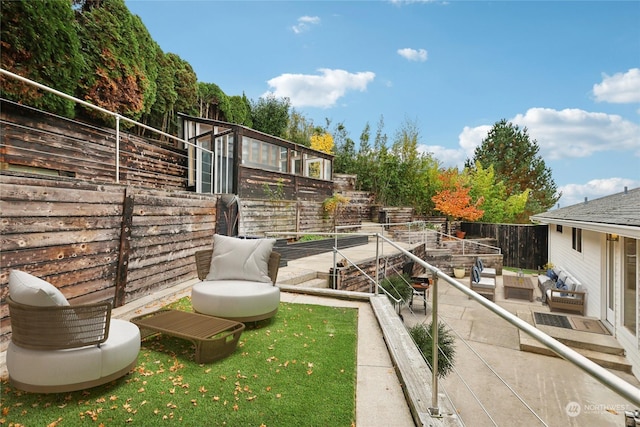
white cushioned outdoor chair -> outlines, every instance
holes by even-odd
[[[191,295],[194,312],[241,322],[255,322],[273,317],[277,312],[280,301],[280,289],[275,285],[279,268],[280,254],[272,250],[276,239],[241,239],[219,235],[214,235],[213,249],[199,251],[195,254],[198,276],[201,281],[193,286]]]
[[[62,293],[52,284],[22,271],[11,270],[9,280],[9,294],[7,301],[9,307],[12,333],[6,356],[6,364],[11,384],[21,390],[40,393],[58,393],[85,389],[109,382],[123,376],[135,368],[140,347],[140,333],[137,326],[125,320],[111,319],[111,304],[107,302],[91,304],[70,305]]]

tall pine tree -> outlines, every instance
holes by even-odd
[[[517,195],[528,189],[530,190],[529,197],[525,209],[518,217],[518,222],[528,222],[530,215],[546,211],[554,205],[560,197],[550,169],[539,154],[539,147],[536,141],[530,138],[526,128],[522,129],[515,125],[503,119],[494,124],[487,136],[475,150],[473,159],[467,160],[466,167],[473,169],[477,161],[485,168],[493,167],[497,180],[504,183],[507,196]]]

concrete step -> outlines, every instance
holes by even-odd
[[[289,285],[297,285],[304,282],[312,280],[317,279],[318,275],[317,271],[309,270],[293,269],[281,268],[277,279],[277,283]]]
[[[628,373],[632,373],[632,366],[624,356],[615,354],[606,353],[567,345],[569,347],[595,363],[605,368],[612,369]],[[523,351],[550,356],[559,357],[557,354],[525,333],[520,331],[520,350]]]
[[[538,329],[569,347],[602,367],[628,373],[632,373],[632,366],[624,356],[624,351],[615,338],[609,335],[598,334],[594,333],[542,325],[535,325]],[[524,332],[519,331],[520,345],[520,350],[543,355],[558,357],[554,352]],[[518,312],[518,316],[529,323],[533,325],[534,323],[530,312]]]
[[[327,289],[329,289],[329,283],[326,278],[314,278],[312,279],[296,283],[295,286],[297,287],[304,288]]]

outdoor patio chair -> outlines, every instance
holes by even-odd
[[[487,298],[495,302],[495,296],[496,282],[494,278],[483,277],[480,275],[480,271],[477,266],[473,265],[470,277],[470,289]]]
[[[240,239],[226,236],[214,235],[213,249],[199,251],[195,254],[198,276],[201,281],[192,287],[192,307],[198,313],[243,322],[253,322],[270,318],[276,314],[280,300],[280,289],[275,285],[279,268],[280,254],[272,250],[276,239]]]
[[[495,268],[488,268],[484,267],[484,265],[482,259],[478,257],[475,264],[479,270],[480,272],[481,277],[486,277],[495,278],[497,274],[497,272]]]
[[[22,271],[12,270],[10,274],[8,303],[12,330],[11,339],[6,354],[6,364],[10,382],[18,389],[40,393],[58,393],[85,389],[106,383],[122,376],[135,368],[140,347],[140,333],[137,326],[125,320],[111,319],[111,304],[107,302],[90,304],[70,305],[61,292],[52,284]]]

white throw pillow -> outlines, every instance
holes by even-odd
[[[61,292],[53,285],[46,281],[25,272],[17,270],[11,270],[9,278],[9,296],[16,302],[27,305],[43,307],[52,306],[68,306],[69,303]]]
[[[209,274],[207,275],[206,280],[241,280],[259,282],[272,282],[268,275],[268,262],[275,243],[275,239],[241,239],[215,234],[214,239],[213,252]]]

